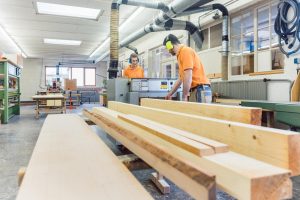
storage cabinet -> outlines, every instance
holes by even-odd
[[[21,67],[6,59],[1,59],[0,62],[0,106],[1,118],[1,122],[6,124],[10,118],[11,118],[15,115],[19,115],[20,113],[20,77]]]

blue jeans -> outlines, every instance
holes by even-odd
[[[194,102],[207,103],[211,103],[212,101],[212,93],[211,89],[209,85],[201,85],[191,91],[189,101]]]

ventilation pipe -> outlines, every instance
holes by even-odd
[[[123,40],[120,44],[120,48],[125,47],[129,44],[138,39],[151,32],[157,32],[171,30],[187,30],[189,33],[193,38],[197,46],[197,47],[202,48],[203,36],[197,27],[192,23],[188,21],[184,21],[172,19],[170,19],[164,23],[160,25],[157,25],[152,23],[147,25]]]
[[[121,4],[136,6],[139,6],[149,8],[162,10],[163,12],[167,12],[169,8],[168,7],[167,5],[166,5],[162,2],[153,1],[149,0],[148,1],[142,0],[119,0],[118,3]]]
[[[138,54],[138,52],[137,48],[131,45],[128,45],[125,47],[133,51],[137,54]]]
[[[167,12],[160,12],[158,16],[154,19],[154,21],[156,25],[160,25],[160,24],[164,23],[170,19],[176,16],[176,14],[181,13],[194,5],[200,3],[205,0],[176,0],[169,4],[169,8]]]
[[[222,56],[222,70],[221,68],[222,76],[222,80],[228,80],[228,62],[229,50],[229,46],[228,27],[228,11],[226,7],[224,5],[220,4],[214,4],[212,5],[214,10],[217,9],[221,11],[222,13],[223,18],[222,27],[222,52],[221,50]]]

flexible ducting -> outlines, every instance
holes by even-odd
[[[119,47],[119,33],[118,29],[119,25],[119,6],[117,2],[115,1],[114,0],[111,6],[111,10],[110,29],[110,61],[108,71],[109,75],[109,79],[112,79],[117,77],[118,69],[118,59],[119,55],[118,51]]]

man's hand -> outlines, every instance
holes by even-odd
[[[188,101],[188,96],[184,95],[182,97],[182,101]]]
[[[172,100],[172,95],[170,95],[169,92],[165,98],[165,100]]]

